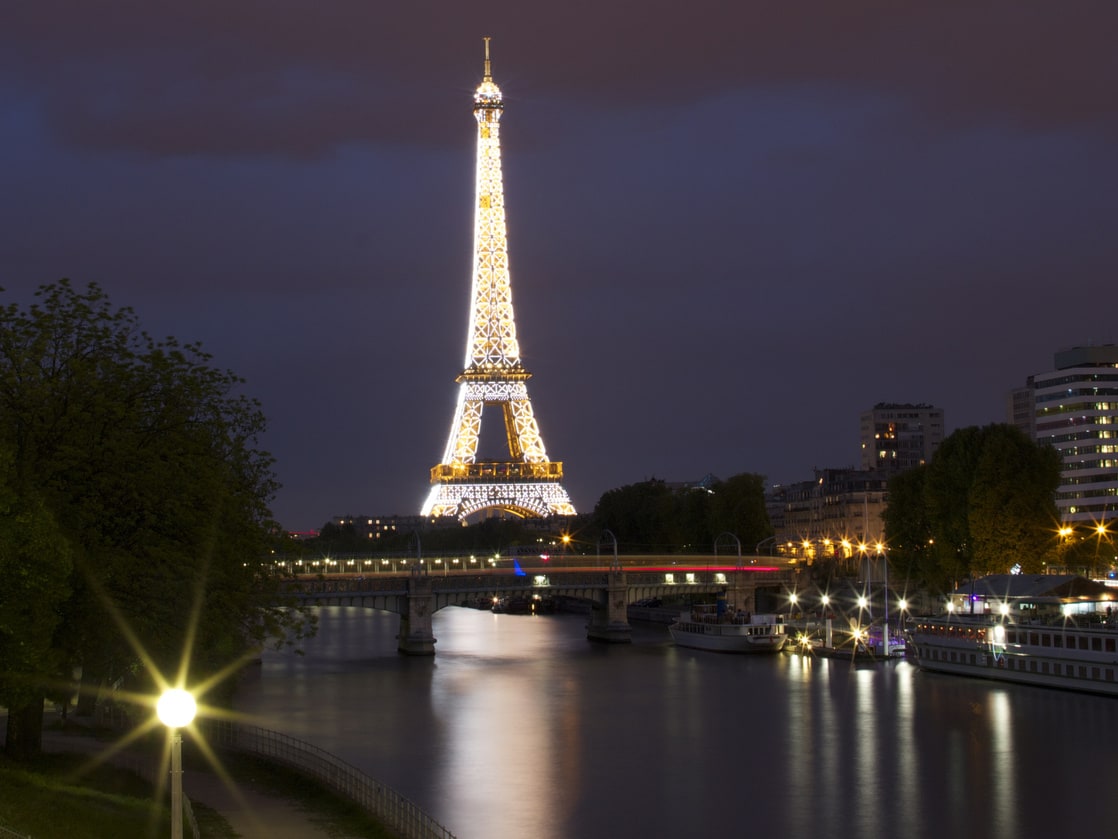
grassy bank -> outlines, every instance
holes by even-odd
[[[143,839],[170,835],[169,807],[154,804],[155,792],[151,783],[132,771],[108,764],[91,766],[88,754],[68,753],[46,753],[31,764],[15,763],[0,755],[0,826],[35,839],[73,839]],[[223,754],[221,760],[238,785],[297,805],[321,830],[338,839],[393,839],[393,834],[355,805],[345,801],[320,784],[297,773],[253,757]],[[236,839],[237,835],[223,816],[194,800],[194,812],[203,837],[207,839]],[[184,756],[186,763],[202,771],[208,765],[190,748]]]
[[[169,810],[154,803],[152,786],[133,772],[104,764],[88,770],[89,757],[77,754],[47,754],[30,764],[15,763],[0,756],[0,824],[21,834],[43,839],[54,837],[88,837],[92,839],[122,839],[164,836],[170,833]]]

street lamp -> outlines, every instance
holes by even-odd
[[[171,818],[172,839],[182,839],[182,743],[181,728],[191,724],[196,712],[196,703],[194,697],[186,690],[176,688],[165,691],[157,702],[156,711],[161,722],[169,728],[172,737],[171,750],[171,773],[172,779]]]
[[[619,570],[620,568],[618,549],[618,543],[615,535],[608,529],[603,529],[599,538],[597,548],[598,550],[597,563],[600,568],[600,551],[602,543],[607,536],[612,540],[613,548],[613,560],[611,566],[611,570]]]
[[[887,658],[890,654],[889,647],[889,593],[888,570],[888,557],[885,551],[885,547],[882,542],[878,541],[875,545],[878,561],[882,563],[884,584],[883,589],[883,653]]]

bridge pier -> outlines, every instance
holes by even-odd
[[[590,615],[590,622],[587,626],[587,640],[611,643],[631,643],[631,628],[628,622],[627,613],[628,589],[624,573],[618,565],[610,568],[608,576],[607,588],[597,603],[593,603]]]
[[[750,613],[756,613],[756,584],[751,580],[747,582],[744,574],[740,573],[728,574],[728,581],[725,595],[727,608],[733,613],[740,611]]]
[[[434,656],[436,640],[433,635],[432,618],[433,585],[430,577],[415,573],[408,580],[406,601],[401,611],[398,637],[398,653],[419,656]]]

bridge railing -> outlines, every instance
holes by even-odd
[[[355,803],[403,839],[454,839],[454,834],[410,801],[391,788],[371,778],[336,756],[310,744],[271,730],[224,721],[208,721],[204,725],[207,740],[216,747],[253,755],[284,765],[321,782],[326,787]]]
[[[577,585],[604,586],[608,569],[551,567],[526,569],[522,574],[515,574],[509,569],[492,570],[487,573],[470,573],[429,576],[434,590],[477,591],[548,588]],[[672,584],[683,590],[691,583],[711,584],[726,583],[734,573],[741,573],[744,579],[759,585],[789,584],[793,575],[792,570],[774,570],[722,571],[680,568],[676,571],[656,570],[636,566],[624,569],[628,582],[633,585]],[[386,576],[337,575],[328,577],[305,577],[285,585],[291,592],[309,598],[319,595],[346,594],[406,594],[406,575]]]
[[[485,554],[442,552],[419,557],[413,553],[349,554],[342,553],[309,557],[271,556],[266,563],[298,576],[325,575],[396,575],[420,568],[424,573],[441,575],[482,571],[489,569],[509,568],[519,564],[524,568],[575,567],[597,566],[607,569],[612,562],[612,555],[577,554],[558,551],[541,551]],[[747,571],[775,567],[785,570],[792,566],[786,558],[763,556],[690,555],[686,554],[654,555],[633,554],[617,557],[623,568],[654,566],[698,566],[739,567]]]

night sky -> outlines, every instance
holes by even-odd
[[[265,441],[283,487],[272,508],[288,529],[316,528],[336,514],[417,514],[448,435],[465,349],[471,266],[475,132],[471,96],[483,73],[483,36],[492,36],[493,76],[505,95],[502,143],[514,306],[529,389],[550,458],[564,461],[567,487],[578,510],[589,512],[604,490],[654,477],[675,481],[756,471],[775,483],[810,479],[814,468],[858,465],[858,414],[878,402],[927,402],[945,409],[947,429],[1006,420],[1006,394],[1069,345],[1118,341],[1118,8],[1114,0],[802,0],[798,2],[429,2],[191,0],[187,3],[8,0],[0,25],[0,302],[30,303],[35,287],[62,277],[99,283],[154,334],[201,341],[218,366],[241,374],[270,419]],[[490,410],[483,431],[501,424]]]

